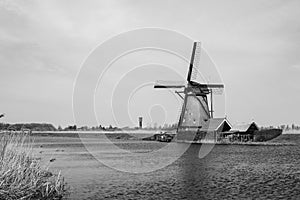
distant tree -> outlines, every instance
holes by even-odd
[[[58,131],[62,131],[62,128],[59,124],[58,129]]]
[[[64,129],[64,130],[68,131],[73,130],[77,130],[77,126],[75,125],[71,126],[69,126]]]
[[[177,128],[178,124],[177,123],[173,123],[175,124],[172,124],[172,128]]]
[[[152,128],[157,129],[157,123],[155,121],[154,126],[154,127]]]
[[[7,128],[11,125],[9,124],[0,123],[0,130],[4,130],[9,129]]]
[[[163,126],[163,129],[167,129],[168,128],[168,124],[166,122]]]

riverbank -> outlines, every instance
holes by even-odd
[[[57,138],[61,137],[72,138],[79,138],[85,141],[85,138],[89,138],[90,142],[92,142],[92,139],[100,139],[104,137],[110,140],[125,140],[123,141],[129,140],[136,141],[145,140],[155,142],[159,142],[152,136],[159,135],[160,131],[146,130],[131,130],[129,131],[34,131],[29,134],[33,137],[42,137]],[[263,142],[218,142],[214,143],[210,141],[178,141],[175,137],[174,141],[181,143],[206,144],[227,145],[234,145],[263,146],[273,146],[292,145],[296,144],[291,140],[289,135],[299,135],[294,133],[290,134],[285,133],[276,138],[269,141]],[[174,137],[175,130],[168,132],[168,135]],[[21,133],[23,132],[18,132]]]
[[[265,142],[218,142],[200,141],[175,141],[181,143],[199,144],[206,144],[223,145],[238,145],[255,146],[293,146],[297,145],[296,143],[292,143],[282,142],[283,143],[277,142],[269,142],[271,141]]]

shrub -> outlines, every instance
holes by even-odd
[[[17,199],[62,199],[63,196],[67,194],[64,180],[60,174],[53,174],[44,167],[42,167],[40,161],[32,156],[32,141],[26,133],[2,133],[0,136],[0,199],[5,199],[10,200]]]

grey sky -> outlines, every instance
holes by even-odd
[[[2,121],[11,122],[49,122],[58,125],[65,125],[73,123],[72,106],[72,93],[74,80],[82,62],[93,48],[113,35],[132,29],[144,27],[158,27],[176,30],[202,42],[204,46],[218,67],[226,87],[226,110],[228,118],[234,123],[248,121],[254,119],[261,125],[275,125],[287,123],[300,123],[300,109],[298,104],[300,100],[300,1],[269,0],[245,1],[146,1],[137,0],[107,1],[69,1],[65,0],[53,1],[31,1],[0,0],[0,112],[4,112],[8,115]],[[108,120],[103,124],[110,124]]]

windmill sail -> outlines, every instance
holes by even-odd
[[[182,81],[167,81],[160,80],[156,81],[156,82],[154,86],[154,88],[183,88],[185,87],[185,83]]]
[[[189,69],[187,79],[188,82],[192,82],[190,81],[197,79],[198,73],[200,62],[201,47],[201,43],[199,42],[194,42],[192,53]]]
[[[222,81],[219,76],[217,76],[218,73],[213,66],[215,65],[205,51],[202,51],[201,43],[199,42],[194,42],[191,59],[188,73],[187,80],[191,85],[196,86],[203,89],[204,90],[208,90],[214,94],[222,94],[223,92],[224,86],[222,83]]]

